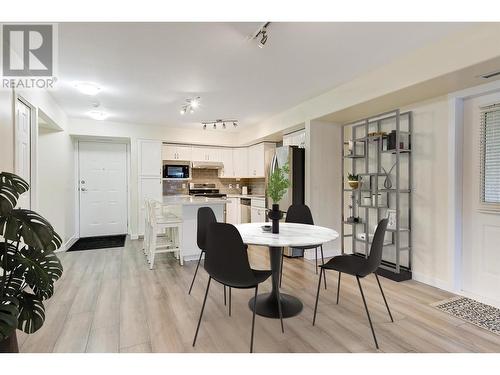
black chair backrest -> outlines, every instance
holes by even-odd
[[[286,222],[303,224],[314,225],[313,217],[309,208],[307,205],[299,204],[292,204],[288,209],[285,220]]]
[[[364,273],[368,274],[376,271],[376,269],[380,266],[382,258],[383,247],[386,230],[387,228],[388,220],[387,218],[381,220],[378,224],[374,235],[372,245],[371,243],[370,253],[368,258],[367,267]]]
[[[207,231],[209,224],[217,222],[217,220],[213,211],[210,207],[202,207],[198,209],[197,218],[197,245],[201,250],[206,251],[206,241]]]
[[[224,223],[213,223],[208,226],[206,258],[204,266],[209,275],[218,281],[227,285],[240,286],[249,286],[257,284],[249,263],[247,252],[246,248],[238,231],[233,225]]]

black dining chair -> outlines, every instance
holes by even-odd
[[[372,333],[377,350],[379,348],[369,312],[361,284],[359,279],[373,273],[375,276],[391,321],[394,322],[393,318],[376,271],[381,264],[384,239],[387,227],[388,219],[382,219],[379,223],[375,232],[371,246],[368,258],[364,258],[349,254],[337,256],[331,259],[325,264],[320,266],[320,271],[313,320],[313,325],[315,325],[316,316],[321,282],[321,278],[324,274],[326,270],[337,270],[338,272],[337,305],[339,300],[341,273],[345,273],[356,277],[361,296],[363,301]]]
[[[314,225],[314,222],[311,211],[307,205],[299,204],[292,204],[288,209],[286,215],[285,222],[290,223],[297,223],[301,224]],[[318,273],[318,248],[320,248],[321,255],[322,265],[324,264],[323,247],[321,243],[316,245],[310,245],[306,247],[293,247],[304,250],[315,249],[316,273]],[[282,276],[283,270],[283,260],[284,256],[282,254],[280,273],[280,287],[281,285]],[[326,278],[325,276],[324,280],[325,290],[327,287]]]
[[[195,345],[209,290],[210,284],[212,279],[230,288],[245,289],[255,288],[255,293],[254,297],[250,347],[250,352],[253,352],[255,318],[258,286],[272,275],[272,271],[268,270],[256,270],[251,268],[249,263],[247,250],[238,231],[233,225],[224,223],[213,223],[208,226],[207,243],[207,248],[205,262],[205,269],[209,274],[209,278],[201,311],[193,342],[193,348]],[[284,333],[281,305],[280,301],[278,306],[282,331]],[[278,302],[280,300],[279,291],[278,289]]]
[[[190,294],[192,290],[203,255],[206,253],[206,241],[208,226],[213,223],[216,223],[217,221],[216,217],[213,211],[210,207],[199,207],[197,214],[197,244],[201,251],[189,290],[188,294]],[[226,288],[224,285],[224,305],[226,305]],[[231,307],[229,307],[229,315],[231,315]],[[229,291],[230,296],[231,291]]]

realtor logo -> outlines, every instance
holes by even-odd
[[[4,77],[52,77],[54,68],[54,54],[53,25],[19,24],[11,24],[9,25],[2,25],[2,69]]]

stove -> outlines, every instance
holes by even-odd
[[[213,198],[224,198],[228,195],[219,192],[219,189],[217,189],[215,184],[206,183],[202,184],[194,183],[190,183],[189,186],[189,195]]]

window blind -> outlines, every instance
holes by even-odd
[[[500,204],[500,104],[496,104],[481,108],[481,132],[480,136],[481,168],[481,174],[480,178],[481,186],[481,203],[488,205],[496,205]]]

